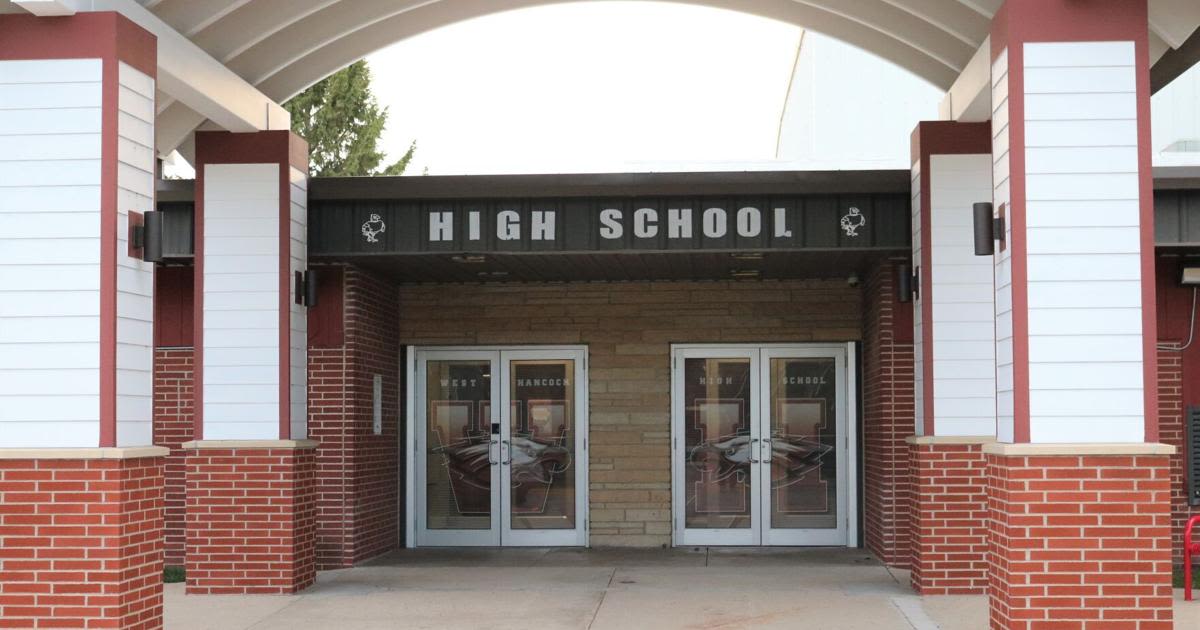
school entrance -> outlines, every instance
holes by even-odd
[[[512,348],[416,348],[412,354],[414,420],[407,438],[416,462],[414,479],[407,491],[414,507],[415,546],[580,546],[586,544],[587,504],[587,417],[586,350],[582,348]]]
[[[855,465],[854,404],[856,393],[852,344],[806,344],[802,345],[678,345],[673,348],[672,425],[674,541],[678,545],[855,545],[853,494]]]

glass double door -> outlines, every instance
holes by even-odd
[[[415,356],[415,440],[416,543],[421,546],[569,546],[586,544],[586,414],[585,349],[418,349]]]
[[[853,545],[849,499],[854,483],[851,461],[852,375],[848,370],[849,345],[740,346],[676,346],[673,351],[672,415],[674,530],[676,545]]]

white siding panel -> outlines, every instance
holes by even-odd
[[[62,59],[60,60],[17,60],[0,62],[0,85],[18,85],[44,83],[89,83],[101,81],[102,59]]]
[[[231,419],[237,417],[254,417],[259,418],[278,413],[278,407],[274,405],[214,405],[211,409],[206,406],[205,439],[216,440],[242,440],[263,439],[264,435],[279,435],[279,422],[246,421],[239,421]],[[229,419],[220,423],[211,425],[207,424],[207,416],[210,412]]]
[[[1027,204],[1027,228],[1064,227],[1078,229],[1102,227],[1135,227],[1139,224],[1137,200],[1044,200],[1032,201]]]
[[[1138,163],[1137,146],[1088,146],[1086,147],[1052,147],[1026,148],[1026,168],[1033,172],[1059,174],[1067,174],[1084,172],[1093,173],[1115,172],[1126,173],[1131,169],[1136,170]]]
[[[0,83],[0,110],[45,108],[48,103],[69,107],[82,105],[86,106],[101,102],[102,90],[102,81],[99,77],[93,81],[83,81],[71,83]]]
[[[1137,133],[1136,120],[1074,120],[1026,121],[1026,148],[1049,147],[1099,147],[1136,145]]]
[[[154,265],[128,256],[129,211],[144,213],[153,210],[155,155],[153,146],[154,82],[152,78],[124,63],[119,63],[118,122],[118,146],[119,162],[117,172],[118,203],[117,232],[117,446],[138,446],[152,444],[153,401],[153,307]]]
[[[275,164],[205,165],[205,185],[203,345],[204,433],[206,439],[278,439],[279,408],[279,254],[279,166]]]
[[[0,447],[96,447],[99,443],[100,222],[102,65],[99,59],[0,61]]]
[[[1110,42],[1055,42],[1026,44],[1024,48],[1024,66],[1027,73],[1030,69],[1048,67],[1081,68],[1111,66],[1133,67],[1134,58],[1134,41],[1112,41]]]
[[[913,301],[914,349],[914,405],[915,435],[924,435],[925,394],[924,387],[925,380],[924,359],[924,335],[922,307],[923,297],[919,291]],[[911,270],[918,274],[923,265],[922,260],[923,251],[921,225],[921,197],[923,192],[921,185],[921,164],[918,160],[912,165],[911,189],[912,193],[911,212],[911,221],[913,252]]]
[[[293,439],[307,438],[307,307],[296,304],[295,295],[290,301],[290,434]],[[290,265],[293,273],[307,270],[307,173],[291,167],[289,171],[290,185]]]
[[[91,160],[101,153],[101,133],[80,133],[78,134],[46,134],[38,135],[22,134],[0,135],[0,162],[17,162],[35,160]]]
[[[997,249],[993,259],[993,285],[995,292],[994,316],[995,328],[996,434],[999,441],[1011,442],[1014,434],[1013,415],[1013,373],[1011,267],[1011,249]],[[1008,49],[1003,49],[992,64],[992,132],[993,144],[992,167],[992,199],[997,212],[1010,201],[1010,157]],[[1005,220],[1005,239],[1011,244],[1011,220]]]
[[[53,419],[33,421],[5,421],[0,417],[0,447],[9,448],[45,448],[49,437],[52,438],[53,446],[57,448],[82,448],[95,447],[99,442],[99,424],[97,419],[91,418],[84,420],[65,420]],[[70,404],[95,410],[99,408],[99,397],[81,398],[77,401],[71,400],[63,400],[59,397],[26,397],[20,401],[24,409],[54,405],[61,407]]]
[[[101,190],[99,185],[67,187],[57,189],[53,197],[47,198],[40,187],[24,185],[4,188],[4,194],[0,196],[0,216],[25,213],[34,205],[43,213],[79,213],[81,208],[99,207],[100,203]],[[64,226],[70,221],[63,221]],[[8,235],[7,231],[0,234]],[[5,117],[0,116],[0,121]]]
[[[1127,71],[1127,67],[1120,66],[1074,67],[1027,67],[1024,79],[1026,94],[1076,93],[1081,94],[1092,92],[1109,93],[1134,93],[1136,88],[1135,75]]]
[[[1143,432],[1142,315],[1136,77],[1133,42],[1077,42],[1025,44],[1027,147],[1026,159],[1030,405],[1030,439],[1036,442],[1082,442],[1141,441]]]
[[[1058,390],[1069,390],[1076,387],[1081,375],[1085,375],[1089,382],[1099,389],[1112,389],[1129,388],[1133,384],[1141,384],[1143,379],[1142,365],[1138,362],[1117,362],[1112,361],[1104,363],[1041,363],[1030,366],[1030,381],[1037,383],[1039,389],[1047,391]]]
[[[1042,309],[1031,312],[1029,318],[1029,334],[1037,336],[1104,335],[1120,335],[1141,332],[1141,308],[1102,308],[1072,307],[1074,308]]]
[[[991,259],[974,255],[972,204],[992,197],[993,160],[990,154],[971,155],[933,155],[930,159],[930,185],[932,269],[932,327],[935,425],[938,435],[995,435],[995,319],[993,270]]]
[[[37,108],[19,109],[5,109],[0,117],[0,135],[26,135],[91,134],[101,127],[102,109],[98,105],[94,107],[84,107],[44,109]]]
[[[1054,418],[1031,425],[1030,441],[1034,443],[1072,443],[1076,442],[1101,443],[1122,443],[1141,442],[1144,438],[1143,416],[1139,414],[1135,416],[1098,416],[1067,418]]]

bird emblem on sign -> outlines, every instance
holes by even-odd
[[[858,230],[866,224],[866,217],[861,212],[859,208],[853,206],[848,209],[848,213],[841,218],[840,223],[841,228],[848,237],[859,237]]]
[[[378,235],[386,231],[386,225],[379,215],[372,213],[369,218],[362,226],[361,231],[363,235],[368,243],[378,243]]]

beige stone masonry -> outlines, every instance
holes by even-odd
[[[223,449],[311,449],[317,447],[318,442],[313,440],[199,440],[182,443],[181,448],[188,450]]]
[[[906,443],[913,445],[970,445],[981,444],[986,445],[996,441],[995,436],[914,436],[916,435],[905,438]]]
[[[1156,443],[1081,443],[1035,444],[1024,443],[1014,444],[994,442],[983,447],[983,453],[1005,456],[1039,456],[1078,455],[1101,456],[1173,455],[1177,449],[1172,445]]]
[[[584,344],[589,355],[590,543],[594,546],[659,546],[671,544],[671,437],[670,408],[671,344],[838,342],[861,340],[862,292],[840,279],[827,280],[499,284],[477,285],[409,285],[400,287],[400,336],[402,344],[419,346],[527,344]],[[617,264],[610,256],[604,264]]]

